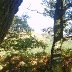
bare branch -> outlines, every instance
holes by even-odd
[[[42,14],[44,14],[36,10],[30,10],[32,9],[26,8],[31,11],[35,11],[37,13]]]

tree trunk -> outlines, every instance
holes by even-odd
[[[14,15],[14,13],[15,15],[18,10],[18,6],[19,7],[22,1],[23,0],[0,0],[0,44],[1,44],[5,36],[8,31],[9,28],[12,23],[12,22]]]
[[[51,67],[50,65],[51,71],[49,72],[63,72],[62,69],[62,63],[61,50],[63,39],[63,1],[61,0],[57,0],[55,13],[54,20],[54,39],[51,51]]]

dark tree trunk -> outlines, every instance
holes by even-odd
[[[54,20],[54,39],[51,51],[51,65],[50,69],[51,67],[51,72],[63,72],[62,69],[62,63],[61,52],[61,48],[63,40],[63,1],[61,0],[57,0],[55,13]]]
[[[22,1],[23,0],[0,0],[0,44],[1,44],[5,36],[8,31],[9,28],[12,23],[13,18],[15,13],[18,11],[18,7],[19,7]]]

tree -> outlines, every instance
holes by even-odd
[[[10,26],[10,29],[8,30],[8,33],[5,38],[4,41],[0,45],[0,47],[5,49],[11,49],[11,48],[15,48],[16,49],[17,48],[17,49],[20,49],[23,48],[22,46],[24,46],[25,49],[25,46],[27,46],[28,42],[26,42],[26,40],[23,37],[25,37],[28,36],[29,34],[28,32],[31,32],[31,29],[27,23],[27,17],[26,17],[27,15],[25,15],[21,17],[15,16],[12,22],[12,25]],[[23,40],[21,39],[22,36]],[[28,38],[26,38],[28,40]],[[30,39],[30,38],[29,38]],[[26,44],[26,45],[25,44]]]
[[[19,7],[22,1],[23,0],[1,0],[0,3],[0,44],[1,44],[4,38],[7,33],[9,28],[12,23],[12,22],[14,15],[14,13],[15,15],[18,10],[18,6]]]
[[[50,1],[44,0],[44,3],[47,3],[47,5],[46,6],[49,6],[50,9],[47,9],[45,8],[46,13],[45,13],[46,16],[48,14],[50,16],[54,18],[54,40],[53,41],[52,49],[51,49],[51,67],[50,68],[51,68],[51,71],[50,72],[63,72],[63,69],[62,69],[61,47],[62,47],[62,43],[63,43],[63,28],[64,28],[64,26],[66,26],[65,22],[66,23],[66,21],[70,20],[71,18],[70,18],[71,16],[66,19],[64,18],[64,16],[67,9],[70,8],[72,6],[72,3],[71,0],[57,0],[55,1],[55,0],[50,0]],[[46,14],[47,13],[47,14]]]
[[[61,61],[62,63],[61,54],[61,49],[62,43],[63,39],[62,41],[63,37],[63,1],[61,0],[57,0],[56,4],[56,8],[54,18],[54,39],[51,51],[51,68],[52,72],[62,72],[62,64]]]
[[[37,41],[39,40],[34,37],[36,36],[33,37],[30,32],[32,31],[32,30],[28,24],[27,21],[28,16],[27,15],[23,15],[22,17],[15,16],[13,20],[12,25],[11,25],[7,35],[6,36],[4,40],[0,45],[0,47],[6,49],[4,50],[9,50],[13,49],[17,50],[15,49],[20,50],[27,50],[27,48],[40,48],[38,47],[46,48],[47,44],[42,41],[43,40]]]
[[[11,29],[14,31],[19,32],[20,30],[20,32],[24,30],[27,32],[30,32],[32,30],[30,26],[28,25],[27,20],[29,17],[28,15],[24,15],[21,17],[15,16],[13,22],[12,26],[11,24]]]

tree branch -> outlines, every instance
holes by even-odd
[[[63,37],[63,41],[66,41],[70,39],[72,40],[72,36],[65,36],[67,37]]]
[[[70,17],[69,19],[63,20],[63,23],[65,23],[70,20],[72,20]]]
[[[72,7],[72,2],[70,3],[68,3],[64,8],[64,14],[65,12],[68,8]]]
[[[30,10],[32,9],[26,8],[31,11],[35,11],[37,13],[42,14],[44,14],[36,10]]]

